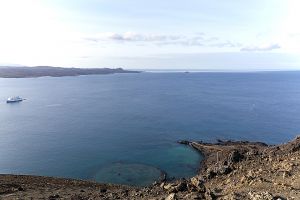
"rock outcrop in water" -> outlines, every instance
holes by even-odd
[[[205,157],[201,164],[201,168],[198,174],[190,179],[183,179],[170,182],[163,181],[148,187],[141,188],[108,184],[102,184],[85,181],[34,176],[0,175],[0,199],[71,199],[75,200],[90,199],[153,199],[161,200],[166,199],[170,200],[179,199],[221,199],[225,200],[238,199],[264,200],[281,199],[300,199],[300,136],[294,140],[288,143],[276,146],[269,146],[263,143],[248,142],[220,141],[214,144],[201,142],[192,142],[186,141],[180,142],[186,145],[190,145],[201,152]]]

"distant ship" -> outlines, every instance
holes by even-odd
[[[6,102],[8,103],[12,103],[19,102],[23,101],[24,99],[18,96],[14,97],[12,97],[8,98]]]

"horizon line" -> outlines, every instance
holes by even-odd
[[[227,72],[231,73],[235,72],[239,73],[246,72],[287,72],[300,71],[300,67],[299,69],[238,69],[240,70],[234,69],[204,69],[184,68],[129,68],[120,66],[120,67],[69,67],[53,66],[49,65],[38,65],[32,66],[20,65],[16,64],[14,65],[0,65],[0,67],[17,67],[15,68],[22,67],[26,67],[30,68],[33,67],[44,67],[63,68],[67,68],[88,69],[101,69],[105,68],[114,69],[121,68],[125,70],[132,70],[152,73],[150,72],[157,73],[170,73],[183,72],[192,73],[211,72],[221,72],[225,73]]]

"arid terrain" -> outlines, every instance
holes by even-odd
[[[75,200],[96,199],[166,199],[170,200],[175,199],[225,199],[229,200],[234,199],[249,199],[256,200],[263,199],[267,200],[278,199],[300,199],[300,137],[299,137],[288,143],[276,146],[269,146],[263,143],[226,141],[219,141],[215,144],[200,142],[179,141],[184,145],[190,145],[201,152],[205,158],[201,164],[201,168],[198,174],[190,179],[177,180],[172,182],[164,181],[155,183],[151,186],[143,188],[106,184],[101,184],[92,182],[76,180],[34,176],[10,175],[0,175],[0,199],[71,199]]]

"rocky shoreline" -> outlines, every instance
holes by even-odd
[[[228,199],[250,199],[254,200],[263,199],[269,200],[276,199],[300,199],[300,137],[297,138],[288,143],[274,146],[270,146],[264,143],[243,141],[219,141],[215,143],[180,141],[178,142],[182,144],[188,145],[200,151],[204,157],[198,174],[190,179],[183,179],[170,182],[163,180],[160,182],[155,183],[151,186],[142,188],[109,184],[101,184],[93,182],[77,180],[36,176],[14,175],[0,175],[0,199],[71,199],[75,200],[96,199],[154,199],[161,200],[166,199],[170,200],[175,199]]]

